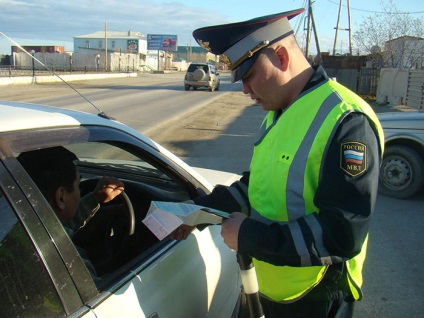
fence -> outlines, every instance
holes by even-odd
[[[105,61],[104,54],[98,53],[75,53],[71,54],[49,53],[44,53],[38,52],[33,55],[35,59],[31,56],[23,52],[21,53],[13,53],[12,60],[12,65],[0,67],[0,76],[20,76],[41,75],[49,70],[60,72],[80,73],[105,71],[112,72],[133,72],[139,70],[141,61],[138,54],[114,53],[107,54],[107,61]]]
[[[332,69],[330,68],[325,70],[330,77],[335,77],[337,81],[350,89],[360,95],[376,96],[376,101],[381,104],[388,103],[397,105],[404,104],[411,107],[419,109],[424,109],[424,71],[412,69],[390,69],[386,68],[380,69],[365,68],[357,69]]]
[[[424,71],[422,70],[392,68],[383,68],[381,71],[377,94],[377,103],[384,104],[386,103],[398,105],[402,104],[419,109],[424,109]]]
[[[358,75],[358,86],[356,92],[360,95],[365,95],[376,96],[376,93],[378,88],[378,84],[380,76],[380,71],[379,69],[367,68],[361,68]]]
[[[379,77],[380,71],[377,69],[366,68],[356,69],[338,69],[326,68],[326,71],[329,77],[335,78],[340,83],[360,95],[365,95],[376,96]]]
[[[405,105],[419,109],[424,109],[424,70],[410,70],[408,76],[408,87],[405,100]]]

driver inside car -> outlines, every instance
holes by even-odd
[[[80,180],[80,175],[74,163],[78,159],[76,155],[63,147],[54,147],[22,153],[17,157],[19,161],[29,174],[51,206],[69,236],[72,239],[77,232],[86,226],[100,208],[100,204],[108,203],[124,191],[124,185],[119,179],[111,177],[104,177],[100,179],[93,191],[81,198],[79,186]],[[76,245],[76,247],[96,284],[101,280],[92,262],[88,259],[88,255],[87,251]]]

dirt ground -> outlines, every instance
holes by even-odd
[[[187,156],[201,141],[212,140],[216,139],[224,133],[238,120],[239,120],[247,108],[253,105],[249,97],[240,92],[229,92],[216,100],[212,103],[202,106],[172,121],[165,124],[166,127],[161,126],[149,131],[149,136],[154,136],[154,140],[160,143],[172,151],[179,156]],[[185,143],[186,141],[192,141],[192,143]],[[186,147],[181,147],[184,143]]]
[[[206,168],[241,173],[249,168],[251,153],[256,135],[264,115],[263,110],[248,97],[241,92],[228,92],[212,102],[198,108],[154,129],[148,131],[147,135],[191,165]]]
[[[195,109],[195,110],[150,131],[146,134],[191,165],[214,169],[240,173],[248,169],[251,155],[257,132],[265,114],[261,107],[241,92],[229,92],[210,103]],[[417,110],[403,105],[392,106],[388,105],[379,105],[374,102],[370,104],[377,113],[404,111],[415,111]]]

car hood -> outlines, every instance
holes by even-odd
[[[209,169],[197,167],[193,167],[197,172],[207,180],[214,186],[219,185],[225,185],[229,186],[230,185],[234,182],[239,180],[242,176],[234,173]]]
[[[407,112],[398,112],[380,113],[377,115],[384,130],[385,129],[407,129],[405,130],[411,129],[424,130],[424,111],[409,111]]]

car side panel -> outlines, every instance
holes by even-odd
[[[118,315],[124,317],[149,317],[156,313],[158,317],[164,318],[193,317],[230,317],[233,311],[239,295],[241,285],[237,263],[235,262],[236,254],[226,246],[220,234],[221,226],[211,226],[200,231],[196,229],[186,241],[175,242],[174,246],[158,258],[145,269],[141,271],[130,281],[121,287],[101,303],[95,305],[93,311],[97,317],[108,317]],[[222,268],[225,268],[225,277],[221,277],[223,273]],[[219,259],[220,267],[215,265]]]

